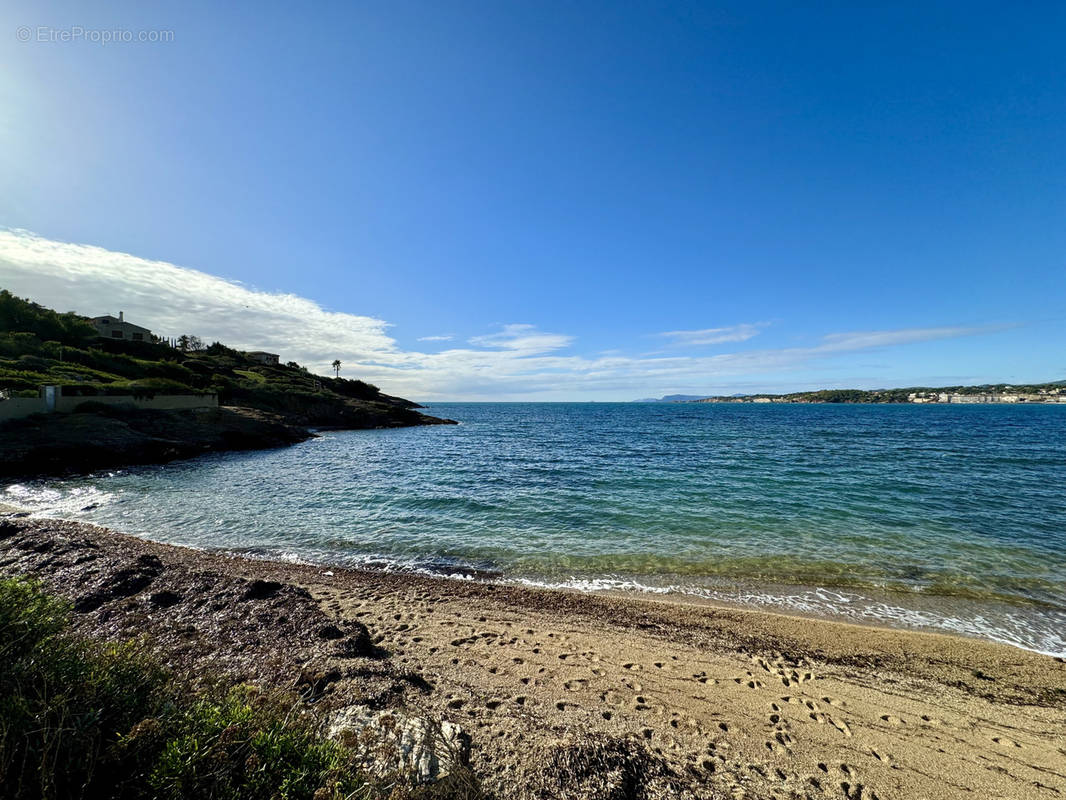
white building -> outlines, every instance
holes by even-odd
[[[102,338],[136,341],[152,341],[152,335],[149,329],[124,321],[124,312],[120,311],[117,318],[108,315],[96,317],[90,320],[96,329],[98,334]]]

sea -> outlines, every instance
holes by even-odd
[[[625,403],[457,403],[431,405],[427,413],[456,420],[460,425],[326,433],[288,449],[211,455],[161,466],[138,467],[77,478],[4,485],[0,500],[40,515],[91,522],[150,539],[253,557],[438,575],[443,578],[646,595],[978,637],[1060,657],[1066,656],[1066,405],[892,405]]]

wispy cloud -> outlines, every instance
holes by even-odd
[[[434,335],[419,337],[418,336],[417,341],[449,341],[454,339],[454,335],[450,334],[445,335]]]
[[[574,337],[558,334],[539,332],[533,324],[508,324],[500,332],[471,338],[468,343],[479,347],[498,348],[528,355],[545,353],[564,348],[572,343]]]
[[[1003,329],[1007,326],[993,326],[947,327],[919,328],[830,334],[826,336],[818,349],[822,352],[865,350],[904,344],[923,342],[991,332]]]
[[[671,344],[675,346],[701,346],[725,343],[736,343],[746,341],[758,335],[768,323],[746,323],[727,327],[710,328],[697,330],[677,330],[660,333],[656,336],[672,340]]]
[[[693,355],[672,347],[662,354],[630,355],[614,350],[585,355],[573,353],[574,336],[541,330],[532,324],[506,324],[458,345],[430,353],[398,347],[384,319],[326,310],[312,300],[290,294],[263,292],[192,269],[91,246],[51,241],[25,231],[0,229],[0,286],[54,308],[92,315],[125,311],[127,318],[163,335],[195,334],[208,341],[217,339],[240,349],[269,349],[325,375],[335,357],[344,361],[346,374],[376,383],[388,392],[417,399],[512,399],[546,397],[635,397],[676,391],[697,392],[736,378],[779,382],[799,369],[863,351],[985,333],[994,329],[947,326],[832,334],[812,346]],[[765,326],[753,324],[660,334],[677,342],[700,345],[748,341]],[[424,337],[423,341],[450,341],[442,337]]]

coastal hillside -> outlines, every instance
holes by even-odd
[[[784,394],[764,394],[713,396],[696,399],[682,396],[671,396],[662,398],[667,402],[728,403],[857,403],[861,404],[880,403],[1041,403],[1066,402],[1066,380],[1035,384],[990,384],[963,386],[927,387],[913,387],[869,390],[851,389],[830,389]]]
[[[213,450],[248,449],[277,446],[309,438],[309,428],[358,429],[449,423],[419,412],[417,403],[387,395],[365,381],[316,375],[294,362],[282,363],[271,354],[242,352],[217,342],[205,346],[195,335],[184,335],[171,344],[149,334],[140,340],[104,337],[90,319],[73,313],[59,313],[0,289],[0,390],[6,398],[37,398],[43,385],[57,386],[63,397],[80,399],[73,414],[38,414],[0,424],[0,475],[17,476],[92,469],[170,460]],[[105,399],[120,396],[143,398],[216,395],[218,407],[207,411],[152,411],[107,407]]]

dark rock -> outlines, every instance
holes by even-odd
[[[158,556],[148,554],[139,556],[131,566],[116,571],[94,592],[78,598],[74,605],[74,610],[80,614],[94,611],[109,601],[133,596],[149,586],[163,570],[163,565]]]
[[[151,604],[159,608],[169,608],[175,605],[181,601],[181,596],[168,590],[165,590],[160,592],[154,593],[150,596],[149,600]]]
[[[366,627],[359,623],[355,623],[357,630],[341,641],[335,651],[335,655],[342,658],[376,658],[381,657],[382,653],[373,643]]]
[[[255,580],[249,586],[242,598],[244,600],[261,600],[271,598],[275,596],[284,588],[284,584],[273,581]]]
[[[319,638],[327,640],[334,640],[343,638],[344,634],[336,625],[330,624],[320,627],[318,633]]]

